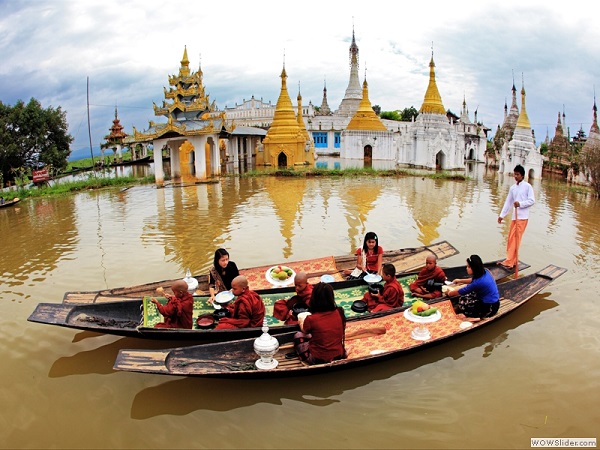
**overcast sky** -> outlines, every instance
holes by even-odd
[[[67,114],[70,132],[75,139],[71,150],[89,148],[86,105],[87,77],[90,85],[90,109],[92,144],[96,148],[109,132],[117,105],[120,120],[128,134],[146,129],[150,120],[161,122],[165,119],[154,116],[153,103],[162,104],[169,75],[177,74],[185,45],[192,70],[202,68],[205,88],[220,109],[253,97],[277,103],[281,85],[280,75],[284,60],[288,78],[288,90],[295,104],[299,84],[304,104],[320,105],[326,80],[329,107],[337,110],[350,78],[348,54],[353,26],[359,51],[360,81],[366,74],[371,102],[386,111],[421,106],[429,79],[429,63],[433,46],[437,83],[445,108],[459,114],[465,97],[471,118],[477,108],[479,120],[494,131],[503,122],[505,101],[510,108],[513,74],[519,94],[524,79],[527,112],[539,145],[548,133],[553,138],[558,114],[564,112],[572,136],[582,127],[588,135],[593,117],[594,89],[600,90],[600,2],[552,2],[533,0],[422,1],[408,2],[339,0],[287,2],[273,0],[257,1],[54,0],[0,1],[0,101],[9,105],[35,97],[45,107],[61,107]]]

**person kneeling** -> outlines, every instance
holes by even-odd
[[[231,292],[237,297],[234,302],[227,305],[228,317],[221,318],[215,329],[232,329],[239,328],[258,327],[262,326],[265,314],[265,308],[262,300],[260,296],[249,288],[247,278],[241,275],[233,279],[231,285]]]
[[[330,363],[335,360],[343,359],[347,357],[344,345],[346,319],[343,309],[335,304],[333,288],[329,284],[321,282],[314,285],[310,303],[310,313],[301,313],[299,323],[302,331],[296,333],[294,337],[295,350],[300,359],[310,365]]]
[[[452,290],[448,292],[448,297],[459,297],[453,304],[457,317],[467,321],[475,322],[485,318],[494,316],[499,310],[500,298],[496,282],[490,272],[485,268],[481,259],[478,255],[472,255],[467,260],[467,273],[471,275],[471,278],[453,280],[454,284],[468,283],[467,285],[457,290]]]

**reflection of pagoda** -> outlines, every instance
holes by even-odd
[[[113,151],[114,162],[118,161],[117,160],[117,153],[119,161],[122,161],[122,155],[121,151],[124,145],[124,140],[129,135],[123,131],[124,127],[120,123],[118,116],[117,108],[115,106],[115,117],[113,121],[113,124],[110,129],[110,134],[104,137],[106,142],[100,145],[102,155],[102,159],[104,162],[104,151],[107,149],[112,149]]]
[[[374,208],[375,203],[381,193],[381,187],[378,183],[374,183],[365,188],[365,186],[355,187],[353,185],[352,180],[347,180],[350,184],[344,191],[340,199],[346,211],[345,217],[349,227],[348,228],[349,241],[362,246],[364,234],[366,233],[365,224],[368,215]]]
[[[306,178],[302,177],[297,179],[289,180],[284,184],[277,180],[272,178],[265,178],[265,188],[274,205],[274,208],[280,220],[281,235],[285,240],[285,244],[283,257],[287,259],[291,256],[292,244],[292,239],[294,235],[294,224],[302,219],[298,215],[302,209],[303,200],[306,188]]]

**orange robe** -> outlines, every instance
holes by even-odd
[[[368,311],[375,312],[387,310],[403,306],[404,300],[404,292],[402,287],[395,277],[393,280],[385,283],[383,291],[378,297],[372,296],[368,291],[364,294],[363,299],[367,304]]]
[[[265,308],[261,297],[254,291],[247,289],[231,304],[227,306],[230,316],[219,319],[216,329],[226,329],[239,328],[258,327],[262,326],[265,313]]]
[[[408,286],[412,293],[418,287],[427,291],[432,295],[432,298],[437,298],[442,296],[442,291],[436,291],[430,292],[426,289],[426,284],[428,280],[433,279],[437,283],[442,283],[446,280],[446,276],[443,270],[439,266],[435,266],[434,270],[430,270],[425,267],[419,273],[416,280]]]
[[[166,305],[161,305],[157,306],[158,311],[164,316],[164,321],[155,325],[155,328],[182,328],[191,329],[193,323],[192,319],[193,311],[193,295],[187,291],[182,298],[173,297],[169,299]]]
[[[290,311],[296,303],[301,302],[305,303],[310,307],[310,301],[313,289],[313,285],[307,284],[306,288],[301,292],[287,299],[283,299],[277,300],[274,304],[273,316],[279,320],[284,321],[284,323],[290,325],[299,323],[293,316],[289,316]]]

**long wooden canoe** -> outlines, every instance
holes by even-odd
[[[343,279],[340,274],[343,270],[355,268],[356,256],[352,255],[334,256],[302,261],[277,262],[272,265],[240,269],[240,273],[249,277],[250,281],[250,287],[255,290],[259,290],[262,286],[256,285],[253,281],[257,282],[264,281],[264,273],[268,268],[278,264],[284,264],[297,272],[303,270],[313,277],[317,278],[324,274],[332,274],[339,282]],[[129,287],[123,287],[94,291],[74,291],[64,293],[63,303],[96,303],[138,299],[155,294],[158,287],[169,288],[175,280],[165,280]],[[410,272],[422,267],[427,256],[434,255],[440,260],[458,254],[458,250],[445,240],[432,245],[388,251],[384,251],[383,263],[391,263],[395,265],[397,272]],[[194,276],[198,282],[197,295],[208,294],[208,274]]]
[[[203,342],[212,341],[222,341],[260,336],[261,327],[216,330],[212,329],[201,329],[194,325],[194,329],[154,328],[154,325],[162,320],[155,307],[150,301],[150,296],[137,300],[94,303],[90,304],[40,303],[29,317],[29,321],[101,333],[153,339],[186,340]],[[374,316],[375,314],[355,312],[351,308],[353,302],[362,298],[368,286],[363,280],[353,280],[332,283],[337,304],[344,307],[347,317],[352,320],[366,314]],[[296,325],[287,325],[273,317],[273,306],[276,300],[294,295],[294,287],[257,291],[261,296],[265,305],[266,314],[272,335],[299,329]],[[209,295],[195,296],[193,319],[194,323],[199,316],[215,312],[213,307],[208,302]],[[417,271],[397,276],[405,292],[405,309],[414,300],[407,286],[416,279]],[[502,280],[513,273],[494,261],[484,264],[496,280]],[[466,266],[443,268],[449,280],[467,277]],[[520,262],[520,270],[524,270],[530,266]],[[395,311],[391,310],[376,314],[385,315]]]
[[[367,364],[421,350],[459,336],[465,335],[504,318],[549,285],[553,280],[565,273],[566,269],[550,265],[539,272],[506,282],[498,285],[501,296],[501,306],[496,316],[476,322],[466,322],[458,318],[449,299],[445,298],[434,304],[438,308],[439,320],[427,323],[412,322],[409,309],[384,316],[368,317],[348,322],[346,332],[346,348],[349,358],[329,363],[309,366],[301,362],[298,358],[286,359],[285,354],[291,351],[294,332],[276,335],[280,347],[274,357],[279,362],[276,368],[264,370],[257,369],[255,363],[259,359],[254,350],[254,338],[226,342],[159,350],[137,349],[121,349],[114,365],[115,370],[182,376],[263,378],[268,377],[297,376],[348,368]],[[421,329],[424,325],[430,336],[424,340],[416,338],[415,329]]]
[[[4,203],[0,204],[0,208],[9,207],[14,205],[20,201],[20,199],[16,197],[15,199],[5,201]]]

